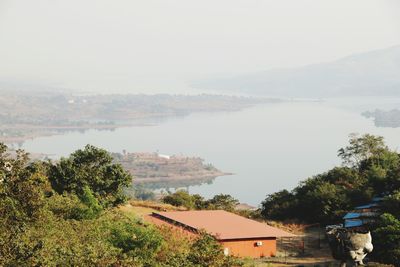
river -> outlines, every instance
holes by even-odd
[[[370,133],[384,136],[389,146],[396,150],[400,143],[400,128],[376,128],[372,120],[361,117],[360,112],[377,108],[400,108],[400,99],[390,98],[348,98],[346,99],[334,99],[317,102],[296,101],[261,105],[235,112],[207,113],[199,113],[180,118],[172,118],[164,121],[157,125],[120,128],[112,131],[89,130],[83,133],[71,132],[55,136],[37,138],[24,142],[22,147],[30,152],[38,152],[60,156],[65,156],[89,143],[106,149],[113,152],[120,152],[125,149],[130,152],[158,152],[162,154],[182,154],[188,156],[199,156],[223,171],[235,174],[216,178],[212,183],[189,187],[190,193],[198,193],[206,197],[221,193],[231,194],[242,202],[258,206],[267,194],[283,189],[292,189],[302,180],[327,170],[339,164],[340,160],[337,156],[337,150],[346,145],[349,133]]]

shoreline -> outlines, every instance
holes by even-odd
[[[93,130],[113,130],[121,128],[132,127],[149,127],[154,126],[157,124],[147,123],[128,123],[124,124],[102,125],[84,125],[76,126],[72,125],[58,126],[32,126],[30,125],[26,127],[21,125],[13,125],[9,127],[7,125],[6,129],[25,130],[37,130],[37,132],[32,133],[21,136],[0,136],[0,142],[7,144],[13,144],[44,137],[47,137],[61,135],[69,132],[73,132]]]
[[[52,94],[47,93],[43,95],[23,93],[17,95],[13,92],[7,92],[0,98],[1,106],[0,112],[2,123],[0,127],[0,140],[8,144],[19,143],[37,138],[62,134],[66,131],[84,131],[93,129],[102,130],[111,130],[125,127],[158,125],[164,121],[173,118],[185,117],[191,114],[202,113],[235,112],[254,106],[281,102],[281,99],[267,98],[238,97],[222,95],[209,95],[205,94],[192,96],[186,95],[124,95],[114,94],[106,96],[100,95],[84,96],[75,96],[61,92]],[[50,96],[54,100],[51,106],[47,101]],[[8,114],[11,108],[16,114]]]
[[[195,181],[210,180],[214,179],[218,177],[234,175],[234,173],[222,172],[218,172],[207,175],[195,176],[185,176],[165,177],[161,177],[141,178],[134,178],[133,183],[140,184],[142,185],[154,183],[154,184],[158,183],[169,182],[190,181]]]

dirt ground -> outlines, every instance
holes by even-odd
[[[277,253],[276,257],[256,260],[253,261],[255,266],[259,267],[268,266],[278,267],[282,266],[339,266],[339,262],[338,262],[332,258],[330,249],[325,236],[323,228],[314,226],[315,227],[306,228],[302,234],[298,238],[284,239],[279,239],[277,242]]]

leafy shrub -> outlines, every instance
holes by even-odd
[[[195,241],[190,248],[190,252],[188,256],[188,260],[191,264],[191,266],[206,267],[216,267],[241,266],[243,263],[239,260],[235,258],[230,257],[223,254],[222,246],[216,241],[214,237],[206,233],[202,233]]]
[[[374,258],[384,263],[395,264],[396,266],[400,266],[400,220],[396,218],[392,215],[387,213],[382,215],[378,224],[377,228],[373,231],[374,251]]]
[[[163,202],[177,207],[181,206],[185,207],[189,209],[193,209],[194,207],[194,200],[190,194],[187,191],[183,190],[179,190],[175,192],[166,196],[163,198]]]
[[[183,206],[189,209],[204,210],[206,209],[211,210],[219,209],[217,210],[235,211],[234,210],[239,201],[231,196],[227,194],[219,194],[208,200],[206,200],[201,196],[197,194],[191,195],[185,190],[180,190],[168,195],[163,198],[163,202],[178,207]]]

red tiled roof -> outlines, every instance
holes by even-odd
[[[170,221],[198,230],[203,230],[210,234],[214,235],[219,240],[257,238],[280,237],[295,237],[295,235],[253,220],[251,220],[235,214],[221,210],[202,210],[198,211],[183,211],[163,212],[153,213],[153,216],[165,221]]]

